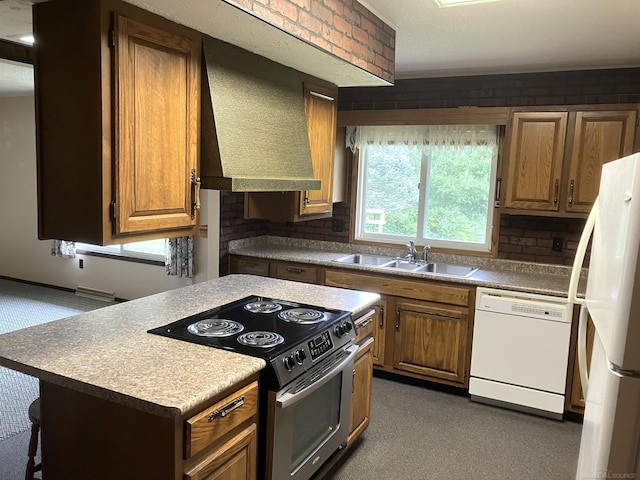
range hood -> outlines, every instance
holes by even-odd
[[[244,192],[318,190],[321,181],[314,178],[306,120],[301,76],[297,71],[225,42],[204,35],[203,39],[204,59],[201,116],[201,179],[203,188]]]

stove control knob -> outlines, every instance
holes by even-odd
[[[335,329],[335,334],[339,337],[343,336],[346,332],[346,331],[343,325],[337,325]]]
[[[284,358],[284,365],[287,370],[290,371],[294,368],[295,364],[294,354],[293,356],[293,354]]]
[[[344,325],[344,330],[345,328],[346,333],[350,332],[353,328],[352,324],[350,322],[346,322]]]
[[[296,360],[299,365],[302,365],[307,356],[304,350],[302,349],[298,350],[297,350],[294,355]]]

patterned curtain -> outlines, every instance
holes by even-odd
[[[497,127],[492,125],[417,125],[415,126],[376,126],[352,127],[347,128],[346,146],[353,150],[357,147],[362,149],[367,145],[403,145],[420,148],[425,147],[437,147],[441,146],[452,147],[482,146],[497,147],[498,140],[497,135]]]
[[[75,242],[64,241],[60,240],[53,240],[51,247],[51,255],[56,256],[68,258],[76,258],[76,249]]]
[[[193,274],[193,236],[182,236],[184,237],[170,238],[166,238],[165,261],[165,270],[167,275],[192,278]]]

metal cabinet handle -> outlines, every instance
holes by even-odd
[[[559,186],[559,179],[557,179],[555,180],[554,197],[554,205],[556,205],[558,204]]]
[[[399,309],[400,308],[396,309],[396,322],[395,326],[396,330],[399,330],[400,326],[400,311]]]
[[[356,329],[359,329],[369,324],[372,320],[376,313],[374,309],[372,309],[367,312],[361,316],[357,318],[354,322],[356,326]]]
[[[290,273],[299,274],[303,273],[304,271],[303,269],[297,268],[286,268],[286,271]]]
[[[382,306],[380,306],[380,317],[379,328],[383,328],[384,326],[384,307]]]
[[[208,417],[208,421],[210,422],[214,420],[218,417],[225,417],[233,411],[238,408],[244,405],[245,397],[241,396],[233,400],[226,405],[212,412]]]
[[[258,264],[254,262],[244,261],[243,260],[242,265],[249,267],[257,267],[258,265]]]
[[[192,206],[191,217],[193,220],[195,217],[196,210],[200,210],[201,206],[200,201],[200,193],[201,181],[200,177],[196,177],[196,173],[195,169],[191,169],[191,180],[192,186],[194,190],[194,201]]]
[[[497,177],[496,181],[496,188],[495,193],[494,204],[495,208],[500,206],[500,200],[502,179]]]
[[[568,203],[570,207],[573,205],[573,200],[574,188],[575,184],[574,180],[571,180],[570,182],[569,193]]]

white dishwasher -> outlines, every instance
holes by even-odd
[[[561,418],[564,411],[564,400],[573,308],[565,298],[522,293],[477,287],[469,389],[472,400],[511,408],[554,418]]]

